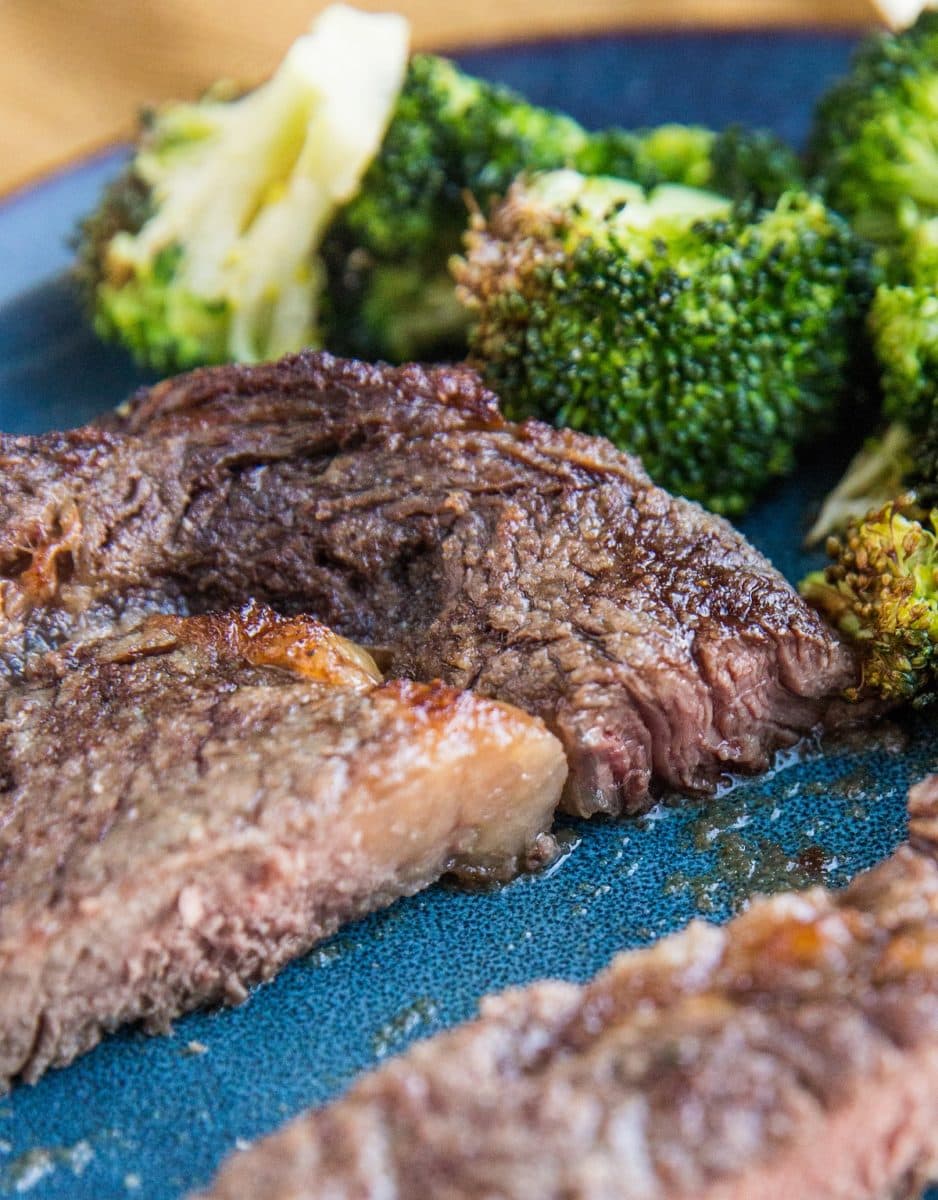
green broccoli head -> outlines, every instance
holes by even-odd
[[[838,404],[872,286],[871,259],[844,222],[815,198],[791,192],[756,220],[713,193],[665,185],[647,194],[633,184],[557,171],[516,185],[486,225],[479,217],[467,242],[467,256],[454,264],[460,296],[473,315],[472,358],[515,416],[534,414],[607,437],[640,456],[656,481],[727,514],[741,513],[767,481],[790,470],[798,443],[827,424]]]
[[[405,358],[465,349],[465,317],[446,290],[445,263],[459,248],[471,209],[487,210],[493,200],[502,198],[518,175],[574,167],[585,175],[614,175],[650,187],[666,181],[710,187],[757,206],[771,202],[801,179],[796,155],[770,134],[734,127],[720,134],[695,126],[669,125],[636,134],[616,129],[588,135],[571,117],[533,105],[505,87],[468,76],[448,60],[429,55],[414,56],[387,135],[358,192],[333,223],[322,250],[328,273],[328,305],[323,321],[330,348],[364,357]]]
[[[667,124],[652,129],[630,130],[615,127],[593,133],[577,158],[575,165],[579,172],[588,176],[596,175],[632,181],[647,189],[666,182],[702,187],[708,183],[711,173],[710,154],[715,134],[710,130],[699,126]]]
[[[833,490],[827,496],[807,538],[808,545],[815,544],[834,531],[844,529],[849,518],[859,518],[909,489],[938,503],[938,293],[932,284],[918,282],[906,284],[882,284],[877,288],[866,322],[881,386],[882,412],[888,423],[860,449]]]
[[[481,205],[503,192],[521,171],[561,166],[573,161],[587,140],[587,133],[570,117],[534,106],[508,88],[466,75],[451,61],[433,55],[417,55],[411,60],[388,132],[355,197],[343,208],[342,219],[357,247],[380,258],[403,258],[431,248],[466,225],[466,193]]]
[[[367,15],[337,4],[322,14],[310,33],[294,43],[272,80],[235,100],[214,92],[195,104],[171,104],[151,115],[129,169],[83,226],[78,253],[78,276],[90,298],[96,329],[128,346],[142,362],[166,371],[208,362],[270,358],[321,341],[319,310],[325,274],[317,249],[336,211],[352,196],[381,143],[402,83],[407,59],[407,25],[400,17]]]
[[[928,425],[933,418],[938,387],[938,293],[928,286],[882,286],[877,291],[869,318],[870,332],[881,371],[885,415],[918,430]]]
[[[825,570],[810,574],[799,588],[806,599],[822,611],[858,651],[862,668],[861,686],[850,694],[853,699],[864,690],[894,701],[916,699],[921,702],[935,698],[938,667],[938,510],[924,511],[909,497],[903,497],[860,519],[852,520],[843,535],[829,539],[828,552],[833,561]]]
[[[938,11],[926,10],[912,27],[900,33],[877,33],[864,42],[855,54],[850,72],[833,86],[819,104],[809,144],[809,165],[823,193],[834,208],[848,216],[856,229],[869,240],[888,246],[899,242],[918,221],[938,214]]]
[[[667,124],[653,129],[634,131],[611,129],[592,135],[576,164],[581,173],[604,175],[631,180],[650,190],[662,183],[673,183],[715,191],[738,203],[748,202],[755,208],[772,207],[785,191],[803,188],[804,182],[799,159],[793,150],[773,134],[763,130],[751,130],[735,124],[720,132],[693,125]]]
[[[465,348],[465,318],[455,301],[446,268],[450,255],[458,250],[471,205],[484,206],[507,189],[513,179],[524,170],[565,166],[574,161],[589,138],[572,118],[533,105],[507,88],[468,75],[446,58],[417,54],[411,61],[387,134],[359,189],[330,228],[322,250],[329,276],[326,339],[331,349],[364,357],[409,358],[438,351],[449,343]]]
[[[938,289],[938,219],[923,220],[902,235],[888,254],[887,281],[878,286],[867,320],[873,374],[878,375],[882,414],[888,423],[854,458],[840,481],[826,499],[807,539],[811,545],[834,531],[844,529],[849,518],[860,518],[911,488],[921,496],[938,502]]]
[[[881,378],[884,414],[889,419],[902,422],[916,433],[923,431],[933,419],[938,391],[936,372],[938,368],[938,218],[919,221],[896,245],[889,268],[889,280],[879,287],[870,313],[869,331]]]

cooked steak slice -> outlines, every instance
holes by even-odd
[[[441,684],[382,683],[371,658],[310,618],[283,619],[256,605],[237,612],[188,618],[151,617],[133,634],[64,649],[32,663],[28,677],[0,695],[0,1085],[19,1075],[32,1081],[48,1066],[66,1063],[120,1023],[142,1019],[156,1026],[203,1002],[241,999],[249,983],[264,979],[342,923],[419,889],[448,871],[502,876],[550,848],[546,835],[566,772],[561,746],[534,717]]]
[[[623,955],[587,986],[547,982],[487,1000],[477,1021],[423,1043],[364,1079],[337,1103],[301,1117],[224,1165],[204,1200],[360,1200],[490,1200],[889,1200],[914,1194],[938,1162],[938,777],[912,793],[912,842],[841,893],[818,890],[759,901],[724,929],[698,923],[650,949]]]
[[[257,597],[289,610],[309,610],[351,638],[389,649],[392,674],[434,678],[509,701],[544,718],[564,742],[573,773],[566,804],[578,812],[642,808],[653,782],[681,790],[706,792],[726,769],[756,771],[823,717],[828,699],[854,680],[853,658],[764,558],[724,521],[653,486],[638,463],[605,441],[535,423],[514,426],[501,418],[494,398],[467,369],[382,368],[309,354],[254,368],[226,367],[180,377],[139,396],[116,429],[0,441],[0,571],[4,620],[0,638],[9,671],[19,670],[31,647],[136,618],[149,607],[185,611]]]

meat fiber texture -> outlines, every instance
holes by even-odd
[[[227,1162],[202,1200],[569,1200],[887,1200],[917,1196],[938,1162],[938,776],[912,792],[911,843],[841,893],[818,890],[761,900],[723,929],[698,923],[648,950],[624,954],[587,986],[547,982],[487,1000],[477,1021],[425,1042],[359,1082],[343,1100],[301,1118]]]
[[[606,441],[536,423],[508,424],[475,374],[464,368],[373,367],[308,353],[270,365],[209,369],[171,380],[137,396],[110,428],[0,441],[0,657],[14,677],[37,648],[133,622],[148,610],[189,612],[258,598],[287,611],[310,611],[347,636],[372,647],[393,675],[444,681],[510,702],[543,718],[563,742],[571,768],[565,807],[578,814],[642,810],[660,788],[706,794],[726,772],[762,771],[774,753],[814,727],[857,674],[852,655],[763,557],[725,521],[652,485],[639,463]]]
[[[118,1025],[139,1019],[158,1029],[182,1011],[207,1002],[241,1000],[247,989],[350,919],[423,887],[446,872],[503,877],[550,852],[549,829],[566,772],[562,748],[538,720],[506,706],[435,684],[383,682],[370,657],[309,618],[287,619],[253,604],[228,615],[151,617],[135,631],[32,658],[23,678],[0,693],[0,1086],[68,1062]]]

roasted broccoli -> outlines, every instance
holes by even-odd
[[[868,317],[868,328],[881,388],[883,430],[869,438],[825,501],[807,539],[810,545],[845,527],[849,517],[860,518],[912,487],[921,494],[938,488],[935,462],[924,449],[938,438],[938,219],[924,221],[904,235],[892,250],[888,271],[891,281],[878,286]]]
[[[817,198],[787,192],[773,209],[754,216],[711,192],[665,185],[647,194],[634,184],[562,170],[517,183],[487,223],[477,216],[464,259],[453,264],[461,297],[473,315],[472,358],[515,416],[534,414],[609,438],[640,456],[652,476],[666,486],[728,514],[741,513],[767,481],[790,470],[798,443],[829,423],[843,390],[874,279],[870,256],[846,224]]]
[[[163,369],[228,359],[249,360],[323,342],[341,352],[400,360],[430,352],[465,349],[466,312],[456,301],[446,262],[459,246],[469,206],[484,207],[522,172],[576,165],[591,171],[624,164],[624,146],[641,147],[627,164],[646,182],[723,180],[731,193],[760,195],[791,169],[783,151],[766,136],[671,126],[637,135],[612,131],[590,136],[571,118],[532,105],[509,90],[471,77],[443,58],[414,56],[404,75],[404,26],[339,7],[326,11],[312,34],[298,41],[271,82],[236,100],[213,93],[197,104],[174,104],[151,115],[134,161],[82,228],[77,268],[100,332],[127,344],[144,363]]]
[[[338,4],[322,13],[309,34],[296,40],[272,80],[235,100],[211,94],[194,104],[173,104],[153,113],[129,169],[86,224],[79,252],[79,276],[90,296],[98,331],[122,341],[144,362],[165,370],[205,362],[265,359],[319,341],[319,307],[323,269],[316,249],[338,208],[353,195],[382,141],[402,84],[407,62],[407,26],[403,19],[388,15],[367,15]]]
[[[890,700],[917,699],[919,703],[935,698],[938,681],[938,510],[923,510],[912,496],[904,496],[859,520],[852,519],[843,535],[828,540],[828,552],[833,561],[826,569],[809,575],[801,584],[802,594],[825,614],[858,651],[862,668],[861,685],[850,693],[850,699],[868,691]]]
[[[938,12],[926,9],[913,26],[899,33],[879,33],[866,40],[856,52],[850,72],[827,93],[817,108],[808,150],[809,168],[830,205],[847,216],[861,235],[886,247],[899,243],[922,220],[938,215]]]
[[[588,138],[573,119],[533,106],[507,89],[468,76],[447,60],[422,54],[406,62],[406,25],[398,18],[371,16],[335,5],[294,45],[272,81],[235,100],[212,93],[197,104],[172,104],[150,115],[133,162],[83,226],[78,247],[78,273],[100,333],[125,343],[140,360],[161,370],[229,359],[251,361],[308,345],[326,344],[337,351],[402,360],[447,343],[464,350],[466,316],[455,297],[447,266],[468,218],[467,199],[484,204],[524,168],[562,165],[575,160]]]
[[[584,175],[612,175],[650,187],[667,182],[710,188],[757,206],[772,202],[801,179],[797,155],[771,134],[732,127],[720,134],[697,126],[669,125],[638,132],[614,129],[588,134],[570,117],[534,106],[504,87],[467,77],[446,60],[420,55],[413,60],[396,114],[380,153],[365,178],[359,194],[340,215],[325,242],[324,257],[329,269],[329,347],[362,356],[400,359],[439,349],[450,338],[454,352],[464,352],[466,313],[456,302],[445,265],[458,249],[468,221],[467,204],[486,212],[518,176],[558,168],[574,168]]]
[[[648,190],[665,182],[711,190],[740,203],[749,201],[755,209],[773,206],[784,192],[804,188],[804,180],[800,161],[795,151],[770,132],[733,125],[721,132],[694,125],[667,124],[656,128],[634,131],[612,129],[593,134],[575,164],[581,173],[605,175],[636,182]]]
[[[589,142],[585,130],[570,117],[534,106],[507,88],[466,75],[451,62],[428,54],[413,57],[388,132],[355,197],[342,210],[324,240],[323,255],[328,271],[326,341],[331,349],[364,357],[401,360],[439,349],[449,338],[464,351],[466,316],[455,300],[446,262],[457,249],[468,218],[467,204],[486,206],[494,196],[502,195],[519,172],[572,165]]]
[[[465,353],[467,313],[457,301],[446,263],[459,249],[471,209],[486,209],[522,173],[566,167],[592,173],[626,169],[647,186],[666,180],[708,184],[758,204],[787,186],[795,171],[793,156],[768,135],[734,129],[719,135],[696,127],[668,126],[634,135],[616,130],[591,135],[568,116],[532,105],[509,89],[471,77],[443,58],[417,54],[405,68],[405,26],[395,18],[376,18],[340,7],[327,10],[311,34],[298,41],[271,82],[239,98],[215,90],[198,104],[173,104],[151,114],[132,164],[81,229],[77,268],[98,331],[129,346],[141,361],[162,370],[228,359],[266,358],[299,346],[324,344],[341,353],[395,359]]]

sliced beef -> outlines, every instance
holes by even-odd
[[[586,987],[548,982],[487,1000],[477,1021],[417,1046],[357,1084],[343,1100],[306,1115],[226,1163],[204,1200],[531,1200],[893,1200],[917,1195],[938,1161],[938,777],[912,794],[912,842],[840,894],[817,890],[760,901],[722,930],[699,923],[648,950],[623,955]]]
[[[143,1019],[154,1027],[203,1002],[242,999],[250,982],[262,980],[344,922],[421,888],[447,871],[502,876],[549,850],[548,830],[566,771],[562,748],[537,720],[503,705],[438,685],[381,681],[370,657],[309,618],[284,619],[256,605],[223,616],[151,617],[137,630],[30,661],[27,677],[0,692],[0,1086],[19,1076],[33,1081],[47,1066],[64,1064],[123,1022]]]
[[[309,610],[350,637],[385,650],[392,674],[445,681],[508,701],[544,718],[565,744],[572,770],[566,805],[580,813],[646,806],[653,785],[705,793],[725,771],[763,770],[778,747],[790,744],[824,716],[830,699],[855,680],[852,656],[761,555],[724,521],[653,486],[637,461],[602,440],[533,423],[513,426],[500,416],[495,399],[469,370],[372,367],[311,354],[256,368],[226,367],[180,377],[139,396],[113,428],[0,441],[0,648],[9,674],[20,672],[30,653],[68,636],[129,625],[147,610],[190,611],[256,597],[288,610]]]

